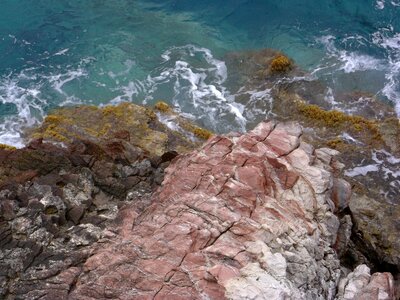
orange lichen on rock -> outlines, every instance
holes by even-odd
[[[210,131],[196,126],[192,128],[191,132],[197,137],[201,139],[207,140],[214,134]]]
[[[291,70],[293,66],[293,64],[291,60],[286,56],[282,54],[279,54],[273,58],[270,64],[270,72],[273,73],[285,73]]]
[[[165,102],[161,101],[158,101],[154,106],[155,110],[162,112],[169,112],[171,111],[171,107]]]
[[[13,151],[17,149],[16,147],[5,144],[0,144],[0,149],[4,150]]]
[[[43,123],[39,128],[32,130],[28,137],[33,138],[41,138],[53,142],[69,143],[75,140],[88,140],[94,143],[103,144],[116,139],[120,139],[122,131],[124,137],[128,137],[129,142],[135,146],[140,148],[152,155],[161,155],[167,151],[179,151],[181,153],[193,148],[199,141],[192,141],[186,137],[193,134],[200,139],[206,139],[212,134],[204,129],[198,127],[187,120],[187,131],[191,133],[186,136],[179,132],[170,129],[159,121],[155,112],[150,108],[129,103],[122,103],[115,106],[107,106],[99,108],[92,106],[82,106],[62,108],[53,111],[50,115],[46,117]],[[173,112],[166,103],[160,102],[157,107],[161,110]],[[185,120],[185,119],[176,114],[178,118]],[[181,127],[186,130],[182,125]]]
[[[366,132],[371,139],[379,140],[381,139],[378,126],[376,122],[364,118],[360,116],[352,116],[336,110],[325,110],[316,105],[310,105],[300,101],[296,103],[300,114],[309,119],[309,120],[313,120],[324,126],[336,129],[344,129],[358,133]]]

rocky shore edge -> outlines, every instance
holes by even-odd
[[[227,84],[250,90],[268,90],[274,101],[256,100],[246,93],[236,98],[246,112],[260,112],[260,115],[245,116],[249,121],[247,133],[234,133],[218,136],[179,115],[166,103],[158,102],[151,108],[128,103],[102,107],[82,106],[57,109],[48,115],[40,127],[26,130],[27,147],[19,149],[0,144],[0,299],[323,299],[399,299],[400,264],[400,213],[396,157],[400,154],[400,124],[391,106],[364,92],[337,95],[334,105],[326,96],[327,87],[320,81],[312,80],[282,53],[269,49],[228,53],[224,59],[230,72]],[[377,172],[362,176],[363,165],[378,163],[382,165]],[[344,113],[349,107],[353,114]]]

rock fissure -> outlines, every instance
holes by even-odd
[[[254,299],[260,295],[269,299],[350,299],[347,295],[363,295],[372,290],[392,296],[394,283],[392,275],[385,273],[373,273],[363,264],[342,277],[338,255],[351,243],[347,233],[351,225],[344,215],[335,215],[334,211],[345,211],[351,187],[338,177],[339,172],[332,172],[335,152],[323,148],[313,152],[311,145],[305,144],[301,127],[294,123],[263,122],[247,134],[210,138],[202,148],[173,158],[172,162],[162,162],[164,154],[175,149],[168,139],[173,133],[156,134],[156,119],[143,119],[148,135],[144,141],[133,141],[139,135],[129,125],[126,132],[120,132],[121,123],[109,116],[116,115],[122,117],[133,107],[125,105],[100,111],[95,108],[86,110],[91,116],[115,125],[116,132],[106,130],[107,140],[82,131],[88,140],[61,151],[64,159],[56,162],[57,146],[36,141],[32,148],[43,154],[42,163],[49,159],[50,165],[31,178],[25,186],[7,183],[11,193],[1,193],[1,216],[0,231],[5,240],[0,243],[0,258],[6,265],[0,272],[0,294],[23,299],[57,299],[86,300],[111,298],[118,299]],[[30,150],[22,149],[12,154],[23,156],[21,169],[25,173]],[[15,178],[26,174],[4,162]],[[138,107],[139,119],[149,113]],[[62,116],[71,119],[77,118],[66,110]],[[44,128],[40,133],[46,137],[50,132]],[[161,143],[161,148],[154,149],[155,140]],[[360,278],[368,278],[362,285],[358,284]],[[29,245],[22,242],[27,239],[32,240]],[[355,213],[355,207],[350,206],[350,212]],[[35,223],[39,215],[42,223]],[[12,257],[7,249],[14,249]]]

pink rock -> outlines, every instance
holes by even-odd
[[[274,128],[275,128],[276,124],[276,123],[271,121],[269,122],[262,122],[258,125],[251,131],[247,135],[255,139],[260,142],[265,140]]]
[[[219,284],[222,285],[230,279],[236,277],[238,277],[240,274],[238,269],[231,266],[221,265],[216,265],[214,266],[207,271],[214,276]]]
[[[352,299],[357,300],[395,300],[396,296],[395,285],[393,276],[389,273],[375,273],[370,276],[370,269],[365,265],[360,265],[345,278],[342,279],[339,285],[338,298],[340,300],[348,300]]]
[[[127,213],[135,207],[133,203],[121,213],[115,236],[110,235],[110,242],[98,245],[84,265],[85,272],[80,275],[70,295],[70,299],[103,299],[107,297],[122,299],[223,299],[229,296],[234,299],[252,298],[255,294],[264,295],[281,295],[298,299],[311,299],[315,294],[325,298],[333,294],[339,271],[339,263],[330,245],[331,233],[327,234],[323,229],[330,227],[325,223],[325,215],[333,216],[322,199],[328,199],[332,193],[342,200],[342,192],[332,190],[333,175],[323,169],[324,165],[314,165],[311,154],[302,149],[312,149],[305,144],[295,153],[300,144],[301,127],[295,123],[281,124],[263,122],[252,131],[239,137],[213,137],[200,149],[174,160],[166,170],[166,176],[161,188],[153,195],[151,205],[140,215]],[[295,161],[296,157],[307,157],[305,169]]]

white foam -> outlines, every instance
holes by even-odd
[[[383,167],[382,169],[385,174],[385,179],[387,180],[389,179],[389,175],[390,175],[396,179],[400,179],[400,170],[392,170],[386,167]],[[393,182],[398,182],[398,180],[393,180]]]
[[[335,101],[334,92],[333,94],[333,89],[330,87],[328,87],[326,91],[326,93],[324,97],[324,100],[332,105],[333,108],[337,107],[339,103]]]
[[[132,69],[136,64],[136,62],[132,60],[129,59],[124,62],[125,70],[124,70],[120,72],[115,73],[111,71],[108,72],[108,76],[112,78],[113,79],[115,79],[121,76],[128,75]]]
[[[169,61],[171,59],[169,55],[170,53],[171,52],[167,51],[160,56],[162,57],[164,61]]]
[[[381,88],[375,92],[382,95],[388,99],[394,104],[397,115],[400,117],[400,33],[396,33],[393,27],[389,26],[381,29],[372,34],[370,38],[358,35],[345,37],[339,41],[334,36],[330,35],[323,36],[317,39],[317,42],[323,45],[326,50],[327,56],[323,61],[316,69],[312,71],[313,75],[325,75],[335,73],[340,70],[346,74],[357,72],[380,72],[383,82]],[[357,51],[339,50],[335,44],[340,42],[342,44],[351,44],[364,47],[371,47],[371,42],[377,47],[382,49],[386,52],[385,58],[379,58]],[[377,1],[377,5],[383,8],[386,1]],[[399,1],[394,3],[390,2],[393,5],[400,4]]]
[[[367,55],[358,54],[353,52],[343,51],[339,51],[339,58],[343,65],[339,68],[346,73],[352,73],[357,71],[378,70],[382,70],[383,68],[382,60],[374,58],[374,57]]]
[[[167,115],[163,115],[159,113],[156,113],[157,116],[159,121],[168,127],[169,129],[180,132],[183,131],[179,126],[175,120],[176,118],[175,116]]]
[[[63,73],[53,74],[55,75],[46,76],[48,80],[52,85],[55,90],[61,94],[66,96],[67,95],[62,89],[64,85],[72,81],[81,78],[79,77],[84,77],[88,76],[88,74],[85,69],[81,68],[77,68],[76,70],[67,70],[67,72]]]
[[[245,122],[246,120],[243,116],[243,107],[236,103],[228,103],[229,108],[230,106],[230,111],[239,119]]]
[[[124,86],[118,89],[118,91],[123,94],[121,94],[114,98],[110,101],[110,104],[115,105],[119,103],[126,102],[132,102],[137,95],[143,90],[143,85],[138,81],[130,81],[127,86]]]
[[[140,92],[144,93],[144,98],[143,105],[151,102],[157,97],[159,89],[165,94],[171,93],[171,102],[180,113],[192,113],[208,127],[214,130],[231,130],[228,126],[245,129],[246,120],[243,114],[243,109],[241,105],[235,102],[235,97],[234,99],[224,85],[227,78],[227,70],[225,62],[214,57],[212,53],[209,49],[204,48],[193,45],[188,45],[180,47],[173,47],[164,52],[161,56],[162,62],[142,83],[143,88]]]
[[[61,73],[45,74],[41,73],[39,68],[31,67],[24,70],[19,73],[11,73],[6,76],[0,77],[0,102],[7,105],[15,105],[15,113],[3,116],[0,121],[0,143],[4,143],[21,148],[25,145],[21,135],[26,128],[38,125],[45,116],[44,108],[50,104],[59,106],[82,103],[81,99],[64,91],[63,87],[68,83],[88,75],[86,71],[82,66],[75,69],[71,69]],[[47,99],[49,89],[54,89],[59,94],[59,98],[52,95],[50,100]],[[66,53],[66,48],[61,52]]]
[[[359,175],[364,176],[371,172],[378,172],[379,170],[379,165],[377,164],[371,164],[369,165],[356,167],[352,169],[348,170],[345,171],[345,175],[350,177],[361,176]]]
[[[348,141],[354,144],[362,145],[362,143],[356,139],[354,138],[349,134],[345,132],[341,134],[341,136],[343,139]]]
[[[385,5],[385,1],[383,0],[380,0],[376,1],[376,8],[381,10],[384,9]]]
[[[262,89],[260,86],[260,89],[246,90],[245,87],[241,87],[238,92],[231,97],[241,97],[245,95],[249,97],[245,104],[241,104],[241,112],[243,116],[246,120],[257,120],[264,119],[271,113],[273,102],[273,98],[271,94],[271,89]]]
[[[316,74],[324,70],[328,71],[333,69],[335,71],[340,70],[346,73],[350,73],[366,71],[371,70],[382,70],[385,68],[383,59],[378,59],[372,56],[356,52],[351,52],[344,50],[339,50],[335,44],[337,38],[331,35],[327,35],[316,39],[317,42],[321,44],[325,47],[328,58],[329,58],[325,65],[321,65],[316,68],[311,74]],[[355,40],[358,45],[362,45],[366,43],[365,38],[361,36],[348,36],[350,37],[343,38],[340,42],[348,42],[351,40]]]
[[[23,147],[23,143],[21,137],[21,133],[24,127],[29,127],[34,125],[38,122],[37,118],[43,116],[43,106],[45,105],[46,101],[40,98],[40,90],[36,87],[24,87],[19,84],[19,81],[22,77],[25,81],[29,76],[25,74],[21,74],[13,78],[11,74],[9,76],[0,78],[0,102],[4,104],[10,104],[15,105],[17,114],[3,117],[0,126],[0,143],[12,145],[18,147]]]
[[[394,156],[390,153],[382,149],[378,150],[372,150],[371,157],[373,162],[366,165],[356,167],[345,171],[345,175],[351,177],[361,176],[365,176],[370,173],[376,173],[373,178],[381,178],[385,180],[391,190],[382,191],[382,194],[387,196],[393,192],[397,193],[396,189],[400,188],[400,158]]]
[[[58,56],[65,55],[69,50],[69,48],[68,48],[61,50],[54,54],[53,56]]]
[[[376,8],[381,10],[385,8],[385,0],[377,0],[376,3]],[[389,2],[392,6],[399,7],[400,5],[400,1],[395,1],[393,0]]]
[[[400,164],[400,158],[398,158],[394,156],[390,153],[382,149],[380,150],[374,150],[372,153],[372,159],[376,162],[381,164],[385,162],[389,163],[391,165],[395,165]],[[379,159],[378,156],[379,155],[384,159]]]
[[[372,40],[375,45],[383,49],[387,52],[388,56],[388,69],[385,76],[386,82],[384,86],[381,91],[382,94],[394,103],[396,112],[400,118],[400,33],[395,33],[393,27],[381,29],[373,34]]]

